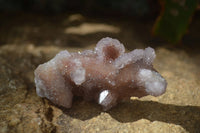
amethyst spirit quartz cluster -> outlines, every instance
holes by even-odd
[[[125,49],[123,44],[121,44],[118,40],[107,37],[100,40],[97,44],[94,50],[86,50],[82,52],[70,53],[66,50],[59,52],[54,58],[47,62],[43,64],[39,65],[35,71],[35,77],[36,91],[38,96],[47,98],[55,104],[68,108],[70,108],[72,105],[73,96],[78,96],[83,97],[84,100],[89,101],[95,101],[102,106],[104,110],[108,110],[124,99],[130,98],[132,96],[138,97],[142,97],[147,95],[158,96],[162,94],[166,91],[167,83],[165,79],[154,69],[152,64],[155,57],[155,53],[154,49],[149,47],[144,49],[136,49],[128,53],[125,53]]]

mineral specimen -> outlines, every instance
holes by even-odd
[[[125,53],[125,49],[123,44],[121,44],[118,40],[107,37],[100,40],[97,44],[95,50],[87,50],[82,52],[74,53],[70,53],[66,50],[60,52],[52,59],[46,63],[39,65],[35,72],[35,78],[36,90],[37,94],[41,97],[45,97],[54,103],[61,106],[68,108],[72,107],[72,100],[74,95],[83,97],[84,100],[90,101],[94,100],[95,101],[102,105],[104,110],[108,110],[114,106],[120,101],[124,99],[130,98],[131,96],[142,97],[148,95],[158,96],[164,93],[166,89],[167,83],[165,79],[154,69],[152,63],[156,55],[154,49],[149,47],[143,50],[139,49],[134,50],[128,53]]]

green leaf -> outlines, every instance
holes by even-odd
[[[182,36],[186,33],[188,25],[197,6],[197,0],[160,0],[162,7],[161,15],[158,18],[154,26],[153,32],[155,35],[159,35],[163,37],[169,41],[173,43],[176,43],[181,40]]]

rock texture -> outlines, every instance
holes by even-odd
[[[92,50],[86,50],[82,52],[70,53],[66,50],[59,52],[54,58],[47,62],[39,65],[34,72],[36,78],[34,79],[38,96],[47,98],[48,99],[55,104],[67,108],[71,108],[74,95],[82,97],[85,101],[95,101],[101,105],[104,110],[108,110],[115,106],[119,102],[125,99],[129,99],[133,96],[138,97],[143,97],[147,95],[158,96],[162,95],[166,91],[167,83],[165,79],[153,68],[153,61],[156,56],[154,49],[149,47],[144,49],[136,49],[128,53],[125,53],[124,45],[120,43],[117,39],[107,37],[100,40],[97,44],[94,51]]]
[[[190,52],[188,48],[177,48],[156,47],[157,58],[154,63],[154,67],[159,71],[168,82],[168,87],[166,93],[159,97],[155,97],[149,96],[139,99],[132,97],[130,101],[121,103],[114,108],[107,112],[103,112],[100,106],[95,103],[86,102],[78,98],[77,97],[71,109],[67,109],[58,107],[47,100],[39,97],[36,94],[34,82],[34,69],[40,64],[45,62],[54,56],[57,52],[67,48],[70,51],[77,51],[77,48],[54,46],[48,46],[44,45],[40,46],[21,41],[21,43],[13,42],[15,44],[5,44],[0,46],[0,119],[0,133],[66,133],[70,132],[74,133],[79,132],[92,132],[106,133],[115,132],[140,132],[145,133],[160,132],[167,133],[171,132],[184,133],[200,133],[200,77],[199,60],[200,56],[199,52]],[[30,33],[26,24],[24,33],[25,41]],[[88,44],[86,37],[81,40],[82,43]],[[94,47],[94,45],[88,46],[90,47],[78,49],[80,50]],[[124,30],[123,34],[130,35],[130,32],[125,32]],[[122,36],[120,40],[125,43]],[[126,27],[122,23],[121,28]],[[87,40],[91,40],[90,36]]]

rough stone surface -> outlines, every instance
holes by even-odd
[[[102,112],[101,107],[95,103],[86,102],[77,97],[71,109],[66,109],[56,106],[47,100],[41,98],[36,95],[33,72],[38,65],[45,62],[54,56],[58,51],[66,49],[70,51],[77,51],[94,47],[94,44],[85,48],[72,48],[69,46],[61,46],[59,41],[54,42],[48,37],[55,36],[56,29],[63,28],[55,26],[55,21],[44,21],[47,23],[41,26],[41,19],[36,19],[32,16],[35,19],[28,24],[26,21],[26,25],[22,26],[21,20],[18,15],[13,22],[10,17],[7,26],[4,20],[2,22],[7,29],[1,31],[1,39],[0,54],[0,133],[46,133],[89,132],[99,132],[103,133],[118,132],[138,132],[145,133],[160,132],[167,133],[171,132],[180,133],[200,133],[200,75],[199,62],[200,56],[199,52],[194,52],[196,48],[191,51],[188,47],[184,48],[181,47],[177,49],[173,46],[166,48],[170,45],[160,47],[156,47],[156,51],[157,57],[154,63],[154,67],[159,71],[168,82],[168,87],[166,93],[159,97],[155,97],[149,96],[139,99],[132,97],[130,102],[124,102],[107,112]],[[138,45],[134,45],[138,38],[132,39],[134,34],[129,29],[131,28],[126,28],[127,22],[120,22],[119,25],[122,30],[124,36],[118,37],[125,44],[125,40],[132,42],[133,47],[147,47],[141,42],[137,42]],[[91,39],[95,42],[98,38],[91,38],[91,34],[78,40],[76,35],[69,35],[67,43],[77,44],[74,39],[83,44],[92,44]],[[37,43],[41,44],[41,41],[45,44],[38,47]],[[56,28],[49,29],[53,24]],[[36,23],[35,28],[32,24],[33,21]],[[41,39],[38,35],[41,29]],[[16,32],[21,36],[14,36]],[[64,35],[60,34],[61,41]],[[16,27],[9,26],[13,23]],[[141,30],[146,26],[140,26]],[[31,40],[33,37],[39,40]],[[43,33],[51,34],[48,36]],[[56,18],[56,22],[60,20]],[[106,22],[99,20],[99,22]],[[2,32],[3,31],[10,31],[8,32]],[[42,39],[47,41],[43,42]],[[47,45],[52,43],[52,45]]]
[[[61,106],[68,108],[71,108],[73,97],[76,96],[82,97],[85,101],[95,101],[101,105],[105,111],[110,109],[116,105],[116,104],[125,99],[129,99],[134,96],[140,98],[149,95],[155,96],[159,96],[166,92],[167,82],[153,67],[153,61],[155,58],[155,50],[149,47],[144,49],[136,49],[128,53],[124,53],[124,47],[118,40],[107,37],[100,40],[94,50],[89,56],[81,53],[83,52],[69,53],[67,50],[59,52],[54,58],[47,62],[38,66],[34,72],[35,76],[36,91],[38,96],[47,98],[48,99],[55,104]]]

